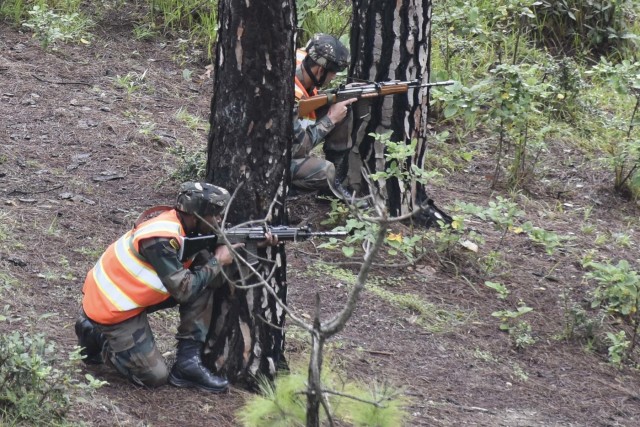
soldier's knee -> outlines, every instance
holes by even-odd
[[[327,161],[325,167],[325,173],[328,180],[333,180],[333,179],[335,176],[335,165],[331,162]]]

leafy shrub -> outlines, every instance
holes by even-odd
[[[604,264],[595,262],[589,262],[586,266],[593,270],[586,274],[586,278],[595,280],[598,284],[598,286],[593,293],[592,302],[592,308],[604,306],[609,313],[616,314],[622,317],[626,317],[632,315],[637,312],[639,303],[640,281],[640,277],[636,271],[632,270],[630,264],[625,260],[620,260],[616,266],[609,263]]]
[[[28,13],[30,18],[22,25],[31,29],[39,40],[44,49],[56,44],[59,41],[87,41],[83,39],[89,37],[87,30],[92,25],[91,21],[80,14],[76,12],[71,13],[57,12],[48,8],[45,3],[43,6],[35,5]]]
[[[48,341],[40,334],[33,336],[16,332],[0,335],[0,424],[4,425],[5,421],[35,425],[49,425],[54,420],[62,420],[71,403],[71,390],[76,389],[93,390],[104,384],[87,374],[87,384],[75,378],[78,370],[73,367],[81,358],[79,348],[70,353],[67,359],[63,358],[52,341]]]
[[[611,54],[615,52],[631,48],[639,40],[638,36],[633,34],[634,5],[631,0],[610,1],[606,0],[541,0],[535,6],[536,22],[535,26],[537,30],[534,35],[538,40],[550,49],[570,54],[577,53],[584,53],[596,56]]]

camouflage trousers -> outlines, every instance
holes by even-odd
[[[106,340],[102,353],[103,359],[120,373],[137,385],[151,387],[157,387],[167,383],[169,370],[163,357],[157,346],[147,318],[149,313],[162,309],[173,307],[178,304],[172,297],[164,302],[152,307],[134,317],[114,325],[104,325],[93,322],[97,330],[103,334]],[[192,301],[179,305],[180,322],[176,338],[205,342],[210,325],[213,305],[213,288],[208,287]]]
[[[352,127],[352,118],[350,112],[346,119],[339,123],[324,139],[323,148],[326,159],[313,156],[309,156],[302,158],[292,159],[291,164],[291,183],[295,187],[310,191],[327,189],[329,186],[329,181],[334,182],[336,175],[335,159],[339,157],[338,153],[348,153],[352,148],[352,141],[350,135]],[[326,115],[327,108],[317,110],[318,116]]]
[[[333,180],[335,176],[335,168],[332,163],[321,158],[312,156],[299,159],[292,159],[291,164],[291,182],[293,186],[309,191],[327,189],[329,180]]]

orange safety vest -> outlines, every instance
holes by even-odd
[[[319,94],[316,88],[314,88],[310,96],[306,89],[300,81],[296,75],[295,80],[295,85],[294,89],[295,95],[296,100],[304,99],[308,98],[313,95]],[[296,65],[299,66],[307,55],[306,51],[303,49],[296,49]],[[308,114],[310,115],[303,118],[307,122],[315,122],[316,118],[315,110]]]
[[[157,304],[169,298],[169,293],[153,268],[139,253],[140,241],[147,238],[158,237],[175,238],[180,246],[183,238],[186,235],[175,210],[171,209],[145,222],[126,233],[116,242],[112,243],[87,275],[83,288],[84,297],[82,302],[84,311],[89,318],[98,323],[108,325],[116,324],[139,314],[147,307]],[[183,266],[188,267],[188,261]]]

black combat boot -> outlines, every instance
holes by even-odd
[[[336,197],[349,201],[353,200],[353,194],[343,185],[343,181],[347,178],[349,167],[349,160],[348,162],[349,151],[340,152],[340,151],[326,150],[325,155],[326,159],[335,165],[335,177],[332,182],[331,189]]]
[[[214,393],[220,393],[226,391],[229,386],[228,381],[220,377],[215,376],[202,364],[201,355],[203,343],[192,340],[178,340],[177,359],[171,370],[169,377],[169,383],[174,386],[184,388],[191,388],[195,387],[202,390]]]
[[[75,324],[75,331],[78,338],[78,346],[83,347],[80,353],[84,358],[82,359],[84,363],[92,365],[102,364],[104,362],[102,352],[105,342],[104,336],[86,316],[83,313],[77,320]]]

